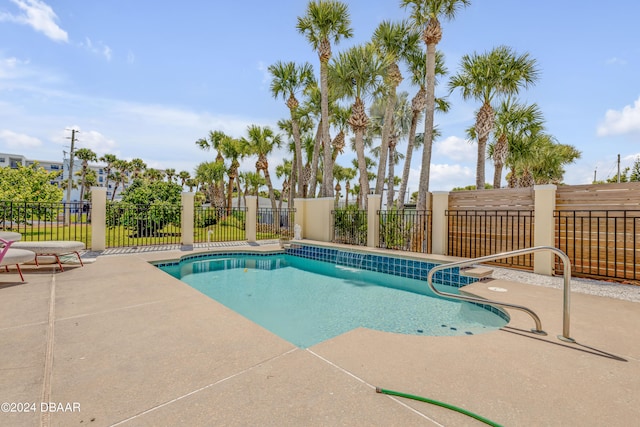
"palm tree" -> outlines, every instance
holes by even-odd
[[[115,184],[114,187],[113,191],[111,195],[111,201],[113,201],[118,188],[122,180],[121,172],[117,170],[114,170],[109,176],[109,178],[113,180]]]
[[[381,55],[372,44],[352,47],[345,52],[341,52],[330,68],[332,79],[337,88],[338,93],[344,94],[344,98],[353,98],[354,102],[351,109],[352,114],[348,121],[355,135],[355,145],[360,177],[360,185],[362,194],[361,207],[366,206],[366,199],[369,192],[369,181],[367,175],[364,148],[364,136],[369,120],[367,116],[363,99],[374,93],[380,88],[384,74],[390,63],[389,57]],[[325,181],[329,178],[323,175]]]
[[[295,95],[300,91],[315,83],[312,66],[307,62],[299,66],[292,62],[284,63],[279,61],[267,68],[273,77],[271,84],[272,95],[276,98],[280,96],[286,100],[286,104],[290,111],[292,134],[295,145],[295,150],[294,154],[295,166],[290,184],[292,193],[296,197],[300,197],[302,193],[301,188],[301,184],[296,182],[302,175],[303,170],[301,155],[301,134],[298,119],[298,112],[299,102]]]
[[[197,188],[198,184],[198,182],[196,179],[192,178],[188,178],[185,182],[185,185],[189,188],[189,192],[193,192],[194,188]]]
[[[131,163],[127,161],[122,159],[121,161],[120,159],[115,161],[113,166],[116,170],[118,172],[113,174],[119,179],[116,181],[116,185],[112,194],[112,201],[114,200],[119,184],[122,185],[122,191],[126,190],[126,185],[129,179],[129,174],[132,169]]]
[[[417,210],[427,210],[427,194],[429,190],[429,178],[433,139],[435,103],[435,94],[436,52],[437,44],[442,40],[442,29],[439,20],[443,18],[450,20],[454,18],[458,10],[469,5],[471,0],[401,0],[401,6],[405,8],[411,7],[410,18],[415,28],[422,30],[422,39],[426,46],[426,107],[424,129],[424,145],[422,159],[422,164],[419,185],[419,192]]]
[[[345,183],[345,207],[348,207],[349,204],[348,199],[349,195],[351,191],[351,180],[354,179],[357,175],[357,169],[353,168],[344,167],[343,170],[344,177]]]
[[[97,162],[97,156],[95,152],[88,148],[81,148],[74,151],[74,156],[82,161],[81,166],[82,166],[81,173],[80,196],[80,201],[83,202],[84,200],[85,180],[87,175],[88,169],[88,162]]]
[[[210,161],[208,162],[203,162],[197,165],[195,172],[196,179],[201,183],[205,185],[207,189],[211,206],[217,209],[223,207],[219,204],[220,200],[217,198],[216,187],[219,182],[223,180],[225,172],[224,162]]]
[[[309,1],[305,16],[298,17],[297,28],[300,33],[305,35],[307,40],[318,53],[320,62],[321,115],[322,127],[321,140],[324,145],[323,181],[322,196],[328,197],[333,195],[332,182],[333,184],[330,140],[329,133],[329,105],[328,64],[332,54],[331,49],[331,41],[337,45],[342,38],[351,38],[353,33],[347,5],[339,1],[331,0]]]
[[[294,169],[293,166],[292,161],[287,159],[283,159],[283,163],[276,166],[276,175],[279,179],[284,177],[280,200],[279,199],[278,209],[282,209],[282,205],[283,201],[288,195],[289,200],[291,199],[290,196],[292,192],[293,194],[293,189],[290,183],[292,174]]]
[[[338,130],[338,132],[332,142],[332,163],[334,163],[338,155],[343,153],[345,144],[346,132],[349,126],[349,118],[351,115],[351,109],[339,106],[336,105],[333,111],[332,118],[332,122]]]
[[[221,131],[210,131],[207,139],[202,137],[195,142],[202,150],[208,150],[215,149],[217,153],[216,156],[215,161],[223,163],[224,159],[220,149],[222,142],[231,138]],[[216,205],[221,207],[225,203],[224,186],[224,180],[220,180],[216,185],[215,190],[211,190],[215,192]]]
[[[243,195],[244,201],[244,206],[247,206],[246,200],[246,196],[249,194],[257,196],[259,191],[259,188],[266,183],[265,179],[258,173],[249,171],[240,174],[241,179],[244,183],[245,187]]]
[[[272,209],[276,211],[276,206],[275,197],[268,167],[269,167],[267,157],[275,148],[281,146],[281,138],[279,134],[275,134],[270,127],[262,127],[255,125],[250,125],[247,130],[248,135],[246,139],[242,138],[250,153],[258,155],[258,159],[256,163],[256,169],[258,173],[262,170],[269,192],[269,197],[271,201]]]
[[[384,55],[389,57],[390,63],[384,78],[385,83],[384,92],[384,117],[382,121],[381,146],[377,177],[375,190],[375,194],[382,194],[387,163],[388,146],[391,133],[392,119],[397,98],[396,93],[397,88],[403,79],[400,69],[397,63],[405,51],[407,52],[414,51],[417,47],[417,43],[418,39],[416,33],[412,38],[408,24],[405,22],[393,23],[389,21],[383,21],[378,26],[374,32],[372,40],[374,45]]]
[[[501,188],[502,169],[509,155],[510,145],[516,144],[520,139],[528,137],[544,130],[544,119],[542,113],[536,104],[526,105],[521,104],[513,100],[510,97],[502,101],[496,113],[495,127],[494,132],[494,142],[489,144],[489,158],[493,159],[494,165],[494,170],[493,189]]]
[[[165,174],[166,173],[162,171],[155,168],[148,168],[144,171],[143,176],[143,178],[147,179],[149,182],[153,182],[160,181],[164,178]]]
[[[496,98],[517,95],[521,88],[525,88],[535,83],[538,76],[538,71],[535,59],[531,58],[528,53],[517,55],[510,47],[500,46],[491,51],[481,54],[464,55],[461,60],[460,72],[451,78],[449,84],[450,91],[460,88],[464,100],[472,99],[480,101],[482,105],[476,116],[475,128],[478,144],[478,149],[476,173],[476,189],[484,189],[485,179],[485,160],[487,140],[494,127],[495,113],[491,104]]]
[[[116,156],[112,154],[106,154],[102,156],[98,159],[98,160],[105,163],[106,164],[104,168],[103,168],[105,172],[106,176],[105,186],[108,190],[109,186],[109,181],[114,162],[118,159],[117,158]]]
[[[372,158],[365,156],[366,178],[368,182],[376,178],[376,174],[373,172],[371,172],[371,169],[376,167],[376,162]],[[358,184],[354,186],[354,192],[357,196],[356,206],[360,208],[363,204],[362,202],[363,196],[362,187]],[[355,170],[359,172],[359,160],[356,158],[352,160],[352,165]]]
[[[187,180],[191,178],[190,174],[188,171],[184,171],[184,170],[179,172],[178,177],[180,180],[181,186],[184,187],[186,183]]]
[[[138,178],[147,167],[146,163],[141,159],[139,158],[134,158],[129,162],[131,169],[130,169],[133,174],[134,179]]]
[[[232,206],[233,188],[234,182],[238,177],[238,169],[240,165],[239,160],[245,157],[247,149],[242,141],[234,138],[229,137],[224,139],[220,142],[219,149],[223,156],[232,161],[227,172],[229,179],[227,194],[227,211],[230,213]],[[240,194],[240,186],[237,184],[237,190]]]
[[[165,169],[165,175],[167,179],[167,182],[171,182],[170,183],[174,182],[174,178],[176,177],[176,170],[173,168],[169,168]]]
[[[335,203],[334,201],[335,206],[338,206],[342,188],[340,184],[341,181],[346,181],[348,176],[347,168],[337,164],[334,164],[333,169],[333,175],[336,182],[335,189]]]
[[[536,184],[561,183],[564,173],[563,165],[571,163],[576,159],[580,157],[581,153],[571,145],[558,144],[554,137],[544,132],[535,132],[511,142],[509,154],[505,163],[511,169],[507,176],[509,187],[531,187]]]
[[[400,196],[398,206],[399,211],[404,208],[404,195],[406,194],[411,163],[414,148],[416,148],[424,142],[424,133],[419,144],[416,138],[417,126],[426,107],[427,100],[426,79],[426,54],[423,52],[413,51],[405,57],[411,74],[411,80],[412,84],[418,86],[418,91],[412,99],[411,104],[412,115],[404,164],[402,178],[399,191]],[[444,64],[444,57],[441,51],[436,51],[436,59],[435,80],[447,74],[447,70]],[[443,98],[435,98],[435,110],[445,112],[449,110],[449,103]],[[431,137],[432,145],[436,138],[435,128]]]

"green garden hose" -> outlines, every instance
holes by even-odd
[[[407,398],[424,402],[432,404],[446,408],[463,414],[478,420],[484,423],[494,427],[502,427],[501,425],[481,416],[461,408],[446,403],[431,399],[419,396],[404,393],[380,388],[376,386],[376,392],[395,396]]]

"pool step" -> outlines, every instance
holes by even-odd
[[[464,268],[459,271],[461,275],[480,279],[489,277],[492,275],[493,269],[486,267],[478,267],[474,267]]]

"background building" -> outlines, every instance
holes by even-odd
[[[35,160],[29,159],[22,155],[6,153],[0,153],[0,167],[18,168],[18,165],[27,166],[37,163],[41,167],[50,172],[60,172],[59,176],[50,183],[57,186],[64,190],[63,199],[66,203],[66,192],[69,173],[69,159],[66,153],[63,162],[46,160]],[[82,165],[80,159],[74,159],[72,176],[73,180],[70,201],[80,201],[80,187],[81,177],[76,174],[82,170]],[[97,176],[98,186],[104,187],[107,181],[107,174],[104,168],[106,165],[93,165],[89,164],[89,169],[95,171]],[[111,200],[113,192],[115,188],[115,183],[110,180],[107,190],[107,199]],[[123,189],[120,185],[116,191],[115,200],[120,199],[120,194]]]

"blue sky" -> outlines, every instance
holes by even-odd
[[[163,2],[144,0],[75,1],[0,0],[0,152],[22,154],[32,159],[62,160],[64,149],[68,151],[70,128],[80,129],[77,147],[88,147],[100,154],[111,153],[126,159],[140,157],[151,167],[193,171],[196,165],[215,156],[196,147],[194,142],[212,130],[221,130],[235,137],[243,137],[249,124],[276,126],[278,120],[289,116],[283,101],[270,96],[268,66],[278,61],[310,62],[318,74],[318,58],[302,35],[295,30],[297,18],[305,13],[307,1],[199,1]],[[640,152],[640,46],[636,28],[640,7],[638,0],[617,0],[614,7],[590,0],[472,0],[471,6],[461,11],[454,22],[443,22],[443,39],[439,46],[451,75],[457,71],[461,55],[487,51],[498,45],[508,45],[519,53],[529,52],[538,62],[541,74],[538,84],[520,95],[522,101],[538,104],[545,115],[548,131],[562,143],[577,146],[583,157],[567,168],[566,184],[589,184],[596,170],[599,180],[615,175],[617,154],[621,154],[622,166],[631,166]],[[477,103],[463,101],[456,93],[450,95],[451,112],[435,116],[443,136],[433,146],[431,190],[445,190],[474,183],[476,146],[466,141],[464,130],[473,123]],[[367,41],[381,20],[399,20],[409,15],[395,0],[352,0],[347,3],[355,36],[333,47],[333,53]],[[417,190],[420,154],[414,156],[409,189]],[[270,159],[271,172],[287,153],[278,150]],[[337,162],[350,166],[353,154],[346,152]],[[243,161],[243,170],[254,170],[255,158]],[[436,90],[439,96],[447,95],[445,79]],[[487,162],[486,181],[491,182],[494,168]],[[400,87],[413,96],[415,90],[405,83]]]

